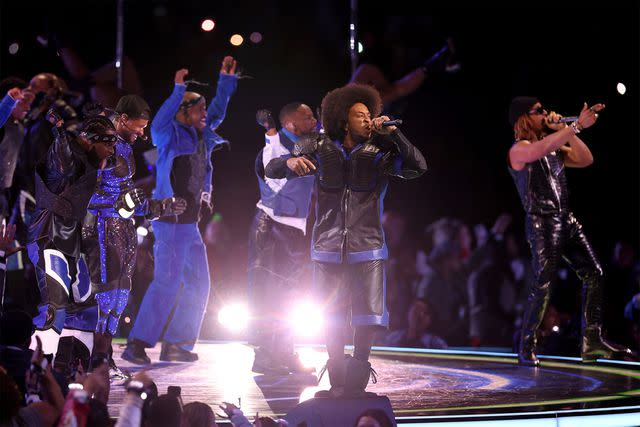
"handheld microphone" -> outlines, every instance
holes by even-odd
[[[578,121],[579,118],[576,116],[572,116],[568,117],[564,117],[560,119],[557,123],[566,123]]]
[[[384,121],[381,126],[383,127],[396,126],[400,125],[404,122],[403,121],[402,119],[394,119],[396,120],[392,120]]]

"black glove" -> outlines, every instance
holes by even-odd
[[[263,127],[267,130],[274,129],[276,128],[276,124],[273,118],[271,111],[266,109],[262,109],[257,111],[256,116],[256,120],[259,125]]]
[[[50,108],[47,112],[45,117],[46,117],[47,122],[48,121],[53,125],[57,127],[61,127],[64,123],[64,121],[61,115],[54,108]]]
[[[143,191],[139,188],[135,188],[125,193],[121,194],[114,207],[118,213],[121,217],[126,219],[131,217],[135,211],[137,207],[143,204],[147,199]]]
[[[177,197],[172,197],[159,200],[149,199],[149,211],[146,217],[150,220],[155,220],[161,217],[180,215],[186,211],[187,203],[185,199]]]
[[[169,198],[162,199],[162,216],[180,215],[185,212],[187,207],[187,203],[185,199],[178,197],[173,197]]]

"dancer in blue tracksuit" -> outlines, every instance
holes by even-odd
[[[174,91],[158,111],[151,125],[153,143],[158,147],[157,175],[154,199],[162,199],[168,197],[181,197],[187,201],[186,211],[180,215],[163,217],[154,223],[155,244],[154,249],[155,265],[154,278],[143,300],[122,358],[137,364],[151,363],[144,349],[157,343],[173,308],[173,316],[165,331],[160,359],[166,361],[197,361],[197,354],[191,351],[198,337],[209,293],[210,281],[208,262],[204,245],[198,227],[199,214],[202,203],[211,204],[211,153],[217,145],[226,142],[213,131],[223,122],[228,103],[237,86],[236,61],[229,56],[223,59],[216,95],[207,110],[204,96],[194,92],[187,92],[184,79],[189,70],[183,69],[176,71]]]

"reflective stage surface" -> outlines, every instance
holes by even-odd
[[[370,384],[366,390],[389,396],[398,422],[433,422],[437,425],[454,425],[485,420],[493,425],[501,424],[500,420],[519,418],[518,426],[527,418],[552,421],[558,416],[575,417],[595,414],[634,417],[640,422],[640,365],[627,363],[606,363],[584,364],[572,359],[563,360],[543,358],[541,368],[518,367],[514,355],[502,354],[427,350],[379,348],[372,353],[371,363],[378,375],[378,384]],[[282,416],[301,401],[311,397],[317,390],[329,388],[328,375],[324,375],[318,387],[315,375],[266,376],[250,372],[254,353],[251,347],[238,343],[199,343],[195,348],[200,360],[194,363],[157,362],[161,345],[147,351],[153,362],[147,369],[162,395],[169,385],[181,385],[183,402],[204,401],[216,409],[221,402],[240,403],[245,414],[252,416],[256,414]],[[322,348],[298,347],[304,363],[320,371],[326,360],[326,354]],[[117,417],[124,397],[123,387],[113,384],[109,406],[111,416]],[[116,344],[113,357],[122,369],[134,372],[141,368],[118,358],[124,347]],[[597,425],[634,425],[609,423],[599,421]],[[576,424],[567,423],[563,425],[586,425],[581,420]],[[558,425],[554,420],[553,424],[529,424],[534,425]]]

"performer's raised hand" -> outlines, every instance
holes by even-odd
[[[237,61],[231,56],[226,56],[223,60],[220,72],[222,73],[220,74],[225,74],[230,75],[235,74],[237,65]]]
[[[188,69],[181,69],[177,71],[175,75],[175,80],[174,80],[176,84],[185,84],[185,76],[189,73]]]
[[[9,95],[14,101],[18,101],[22,100],[23,96],[23,93],[21,89],[17,87],[15,87],[8,90],[7,95]]]
[[[272,114],[270,110],[266,109],[259,109],[256,114],[256,120],[259,125],[265,128],[267,131],[276,129],[276,124]]]
[[[604,109],[605,105],[601,103],[595,104],[589,108],[586,102],[585,102],[579,116],[578,121],[578,125],[584,128],[590,127],[595,123],[598,118],[598,113]]]

